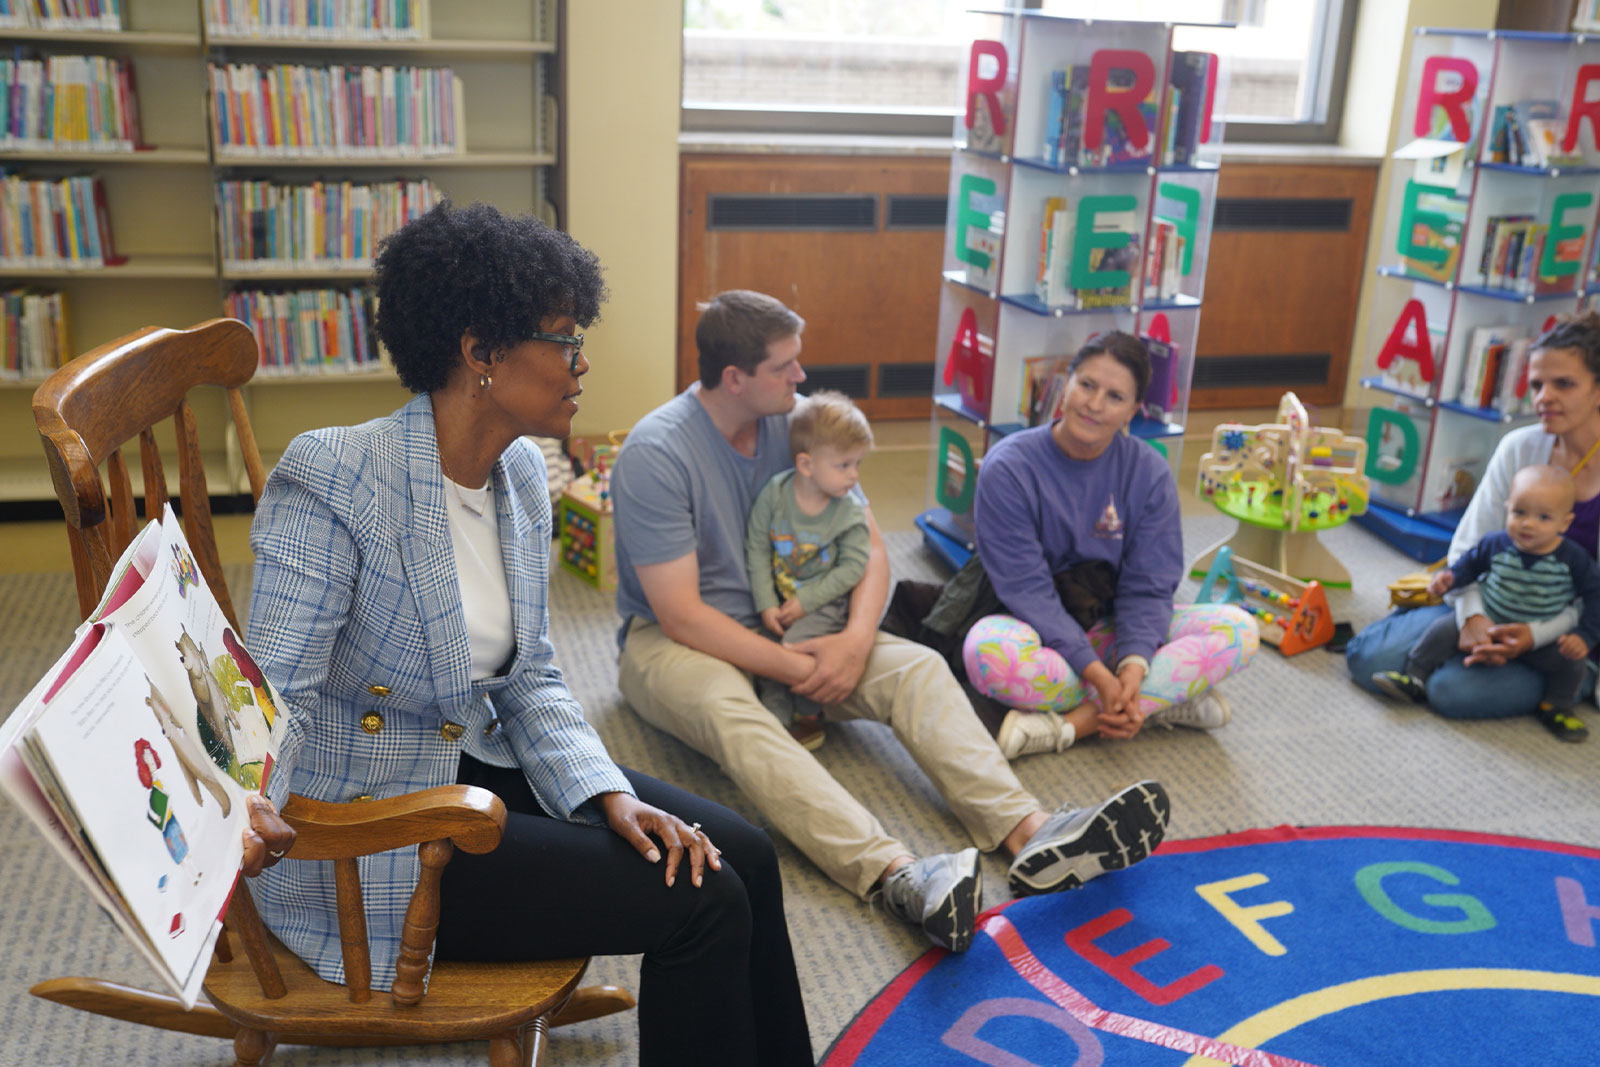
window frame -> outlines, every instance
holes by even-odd
[[[1334,144],[1340,140],[1359,0],[1325,0],[1319,24],[1313,31],[1313,38],[1320,36],[1323,46],[1315,71],[1318,82],[1317,95],[1326,101],[1322,119],[1250,121],[1227,118],[1226,136],[1230,143]],[[1332,7],[1339,4],[1336,32],[1327,32],[1332,21]]]
[[[950,138],[961,113],[960,107],[915,109],[871,110],[840,107],[786,107],[779,105],[690,104],[681,99],[684,79],[680,76],[680,132],[687,134],[711,134],[915,137]],[[1326,144],[1339,142],[1359,0],[1322,0],[1322,15],[1312,34],[1324,43],[1316,66],[1317,94],[1326,101],[1322,120],[1243,121],[1227,118],[1227,139],[1234,143]],[[1003,0],[1002,5],[1023,10],[1038,8],[1040,0]],[[1338,5],[1337,32],[1327,33],[1334,5]]]

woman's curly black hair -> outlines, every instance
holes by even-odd
[[[508,217],[490,205],[477,202],[458,209],[446,200],[381,241],[375,263],[378,336],[390,353],[401,383],[416,394],[442,389],[459,358],[461,336],[471,329],[485,358],[496,357],[540,331],[542,321],[551,314],[570,314],[582,328],[594,323],[607,296],[598,259],[567,234],[552,229],[530,216]]]

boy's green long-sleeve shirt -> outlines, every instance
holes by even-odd
[[[807,614],[849,593],[864,575],[870,552],[870,537],[864,509],[850,498],[834,498],[819,516],[806,515],[796,506],[793,483],[795,472],[791,469],[772,477],[754,502],[747,527],[746,551],[749,580],[758,612],[777,606],[790,597],[797,597]]]

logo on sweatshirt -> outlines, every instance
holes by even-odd
[[[1094,536],[1102,539],[1121,540],[1123,535],[1123,524],[1118,515],[1114,502],[1114,498],[1110,498],[1100,517],[1093,528]]]

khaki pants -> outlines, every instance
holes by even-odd
[[[865,898],[891,859],[913,852],[895,838],[795,740],[755,695],[751,675],[725,662],[671,641],[656,624],[634,619],[620,660],[619,685],[624,696],[642,718],[716,761],[772,823],[836,882]],[[1023,787],[973,711],[965,695],[942,659],[926,647],[878,632],[862,678],[849,698],[824,710],[827,720],[869,718],[889,725],[983,851],[995,849],[1021,820],[1041,806]]]

